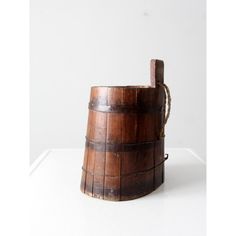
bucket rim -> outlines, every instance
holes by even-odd
[[[149,85],[135,85],[119,86],[111,85],[113,86],[108,85],[110,86],[91,86],[91,89],[102,88],[110,88],[125,89],[154,89],[156,88]]]

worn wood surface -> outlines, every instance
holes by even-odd
[[[92,87],[89,105],[89,113],[86,138],[86,142],[83,167],[83,171],[81,183],[81,191],[91,196],[103,199],[117,201],[134,199],[150,193],[163,183],[164,179],[164,138],[160,136],[161,128],[163,123],[165,111],[163,90],[159,88],[158,83],[163,83],[163,73],[164,65],[162,61],[156,60],[151,60],[151,86]]]

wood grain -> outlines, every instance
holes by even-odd
[[[87,138],[84,156],[83,172],[81,182],[81,191],[93,197],[109,200],[118,201],[134,199],[150,193],[163,183],[164,179],[164,138],[160,134],[165,112],[164,99],[165,94],[158,84],[164,82],[163,75],[164,65],[162,61],[158,60],[151,60],[151,86],[136,86],[92,87],[91,92],[89,106],[89,113],[86,138]]]

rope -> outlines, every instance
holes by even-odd
[[[165,109],[167,104],[168,108],[166,113],[165,111],[165,115],[163,125],[161,128],[160,135],[161,138],[165,137],[164,130],[166,124],[168,120],[170,115],[171,105],[171,98],[170,91],[167,85],[163,83],[157,83],[157,85],[158,85],[164,89],[165,95],[164,101],[165,107]],[[167,103],[166,101],[167,99]],[[166,112],[166,109],[165,110]]]

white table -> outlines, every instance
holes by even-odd
[[[205,200],[205,164],[198,159],[188,149],[167,149],[165,153],[169,153],[169,158],[166,162],[165,183],[152,193],[144,197],[132,201],[114,202],[101,200],[89,197],[80,192],[80,187],[81,169],[83,158],[83,150],[77,149],[72,150],[68,149],[50,150],[42,154],[34,164],[31,169],[30,179],[31,197],[30,217],[31,225],[31,236],[96,236],[147,236],[151,235],[164,236],[205,236]]]

